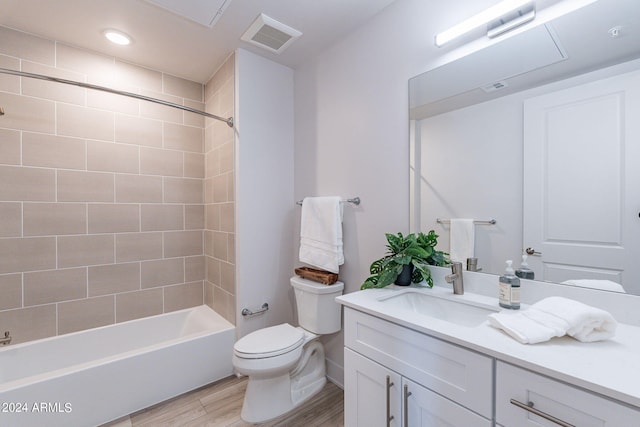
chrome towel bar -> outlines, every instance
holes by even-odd
[[[355,198],[350,198],[345,200],[341,200],[342,203],[350,203],[356,206],[358,206],[361,202],[361,201],[359,197],[353,197]],[[302,206],[303,202],[303,200],[300,200],[296,202],[296,204]]]
[[[491,220],[474,220],[474,224],[487,225],[493,225],[497,223],[498,222],[494,219],[489,219]],[[442,224],[447,224],[451,222],[451,220],[449,219],[444,219],[438,218],[437,217],[436,222]]]

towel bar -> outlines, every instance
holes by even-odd
[[[342,203],[350,203],[357,206],[359,205],[361,201],[359,197],[353,197],[355,198],[350,198],[345,200],[341,200]],[[300,200],[296,202],[296,204],[302,206],[303,202],[303,200]]]
[[[474,224],[489,225],[493,225],[497,223],[498,222],[494,219],[489,219],[491,220],[474,220]],[[450,223],[451,219],[445,219],[437,218],[435,222],[443,224],[447,223]]]

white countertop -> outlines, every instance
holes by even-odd
[[[408,287],[398,287],[393,285],[382,289],[372,289],[346,294],[335,299],[341,304],[409,328],[471,349],[498,359],[609,397],[640,408],[640,327],[619,323],[615,337],[609,340],[591,343],[583,343],[567,336],[536,344],[522,344],[485,322],[475,327],[465,327],[412,312],[395,308],[378,300],[392,294],[405,291]],[[442,287],[416,288],[412,286],[410,290],[489,305],[500,311],[497,299],[467,292],[463,295],[452,296],[452,290]]]

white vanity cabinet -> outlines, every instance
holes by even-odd
[[[498,424],[507,427],[546,426],[612,427],[640,427],[640,411],[583,390],[526,370],[498,361],[496,371],[496,420]]]
[[[490,358],[403,327],[349,308],[345,308],[345,425],[366,427],[381,426],[430,426],[439,425],[488,427],[492,425],[493,405],[493,362]]]

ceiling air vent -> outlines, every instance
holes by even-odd
[[[261,13],[258,17],[243,35],[241,39],[248,42],[278,54],[288,47],[294,40],[302,34],[302,33]]]
[[[488,93],[494,92],[501,89],[508,87],[508,83],[505,81],[498,81],[481,87],[481,89]]]

